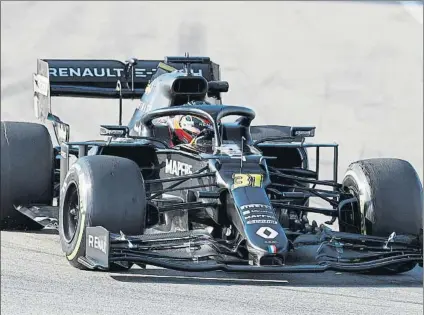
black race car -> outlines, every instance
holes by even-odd
[[[328,270],[379,273],[398,273],[410,270],[423,262],[423,192],[420,180],[410,163],[400,159],[382,158],[357,161],[350,165],[342,181],[338,182],[338,144],[310,144],[305,140],[315,135],[315,127],[253,126],[255,112],[247,107],[223,105],[221,95],[228,91],[228,82],[221,81],[219,66],[206,57],[168,57],[163,60],[141,60],[131,59],[124,63],[112,60],[38,60],[37,72],[34,76],[34,102],[37,118],[52,121],[59,147],[53,147],[47,128],[40,124],[17,122],[1,122],[1,229],[38,229],[50,226],[58,227],[62,249],[71,265],[80,269],[127,270],[135,264],[142,266],[151,265],[185,271],[270,272],[322,272]],[[107,138],[103,141],[69,142],[70,126],[51,113],[50,100],[52,96],[115,98],[119,101],[119,125],[101,125],[99,133]],[[175,144],[169,128],[161,119],[179,115],[189,115],[210,121],[213,128],[196,135],[194,142]],[[325,148],[334,152],[333,179],[319,179],[320,153]],[[124,99],[137,99],[141,98],[141,102],[128,125],[122,125],[122,103]],[[308,213],[318,213],[330,217],[322,226],[308,219]],[[312,206],[309,200],[316,196],[329,204],[327,208]],[[308,148],[315,152],[316,165],[309,165]],[[339,232],[329,229],[338,220]],[[81,119],[90,120],[81,113]]]

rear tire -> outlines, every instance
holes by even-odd
[[[343,186],[356,195],[360,202],[359,213],[353,214],[356,218],[351,223],[360,228],[361,234],[376,236],[387,237],[392,233],[418,236],[422,227],[423,213],[423,188],[417,173],[409,162],[398,159],[378,158],[380,159],[370,159],[354,162],[349,167],[342,182]],[[392,274],[405,272],[414,268],[417,263],[406,263],[393,267],[387,267],[374,272],[380,274]],[[350,232],[347,228],[340,224],[340,232]]]
[[[35,123],[1,121],[1,197],[0,206],[1,210],[0,225],[1,229],[26,230],[38,230],[44,227],[16,210],[14,206],[34,204],[40,204],[51,205],[53,197],[54,163],[53,149],[50,135],[46,127]]]
[[[113,156],[86,156],[77,160],[70,168],[66,176],[61,192],[59,214],[59,231],[62,248],[70,265],[80,269],[87,269],[78,262],[78,257],[85,256],[86,248],[85,236],[86,226],[101,226],[113,233],[123,233],[129,235],[140,235],[144,231],[146,212],[146,197],[143,177],[137,164],[131,160]],[[132,264],[111,264],[110,270],[125,270],[131,268]]]

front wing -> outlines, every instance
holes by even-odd
[[[126,236],[122,233],[116,234],[110,232],[102,227],[88,227],[86,231],[86,257],[80,257],[79,262],[92,270],[109,270],[111,264],[127,262],[143,265],[149,265],[181,271],[189,271],[200,272],[211,271],[265,273],[310,273],[330,271],[359,272],[373,271],[385,267],[394,267],[406,263],[418,263],[422,266],[423,261],[422,246],[422,235],[418,238],[392,234],[388,239],[348,233],[336,232],[324,227],[317,235],[300,235],[293,243],[293,248],[284,264],[278,265],[253,265],[237,255],[236,244],[226,244],[214,239],[209,235],[190,231],[134,236]]]

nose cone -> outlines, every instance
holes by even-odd
[[[233,221],[238,221],[239,230],[246,240],[249,252],[256,262],[259,263],[265,258],[277,257],[284,260],[287,254],[289,243],[286,235],[275,214],[275,212],[269,201],[268,197],[265,191],[262,187],[242,187],[231,190],[235,207],[234,211],[238,214],[233,217]]]

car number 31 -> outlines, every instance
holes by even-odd
[[[233,183],[232,188],[233,190],[238,188],[247,187],[261,187],[263,179],[263,175],[261,174],[233,174],[232,179],[233,177]]]

